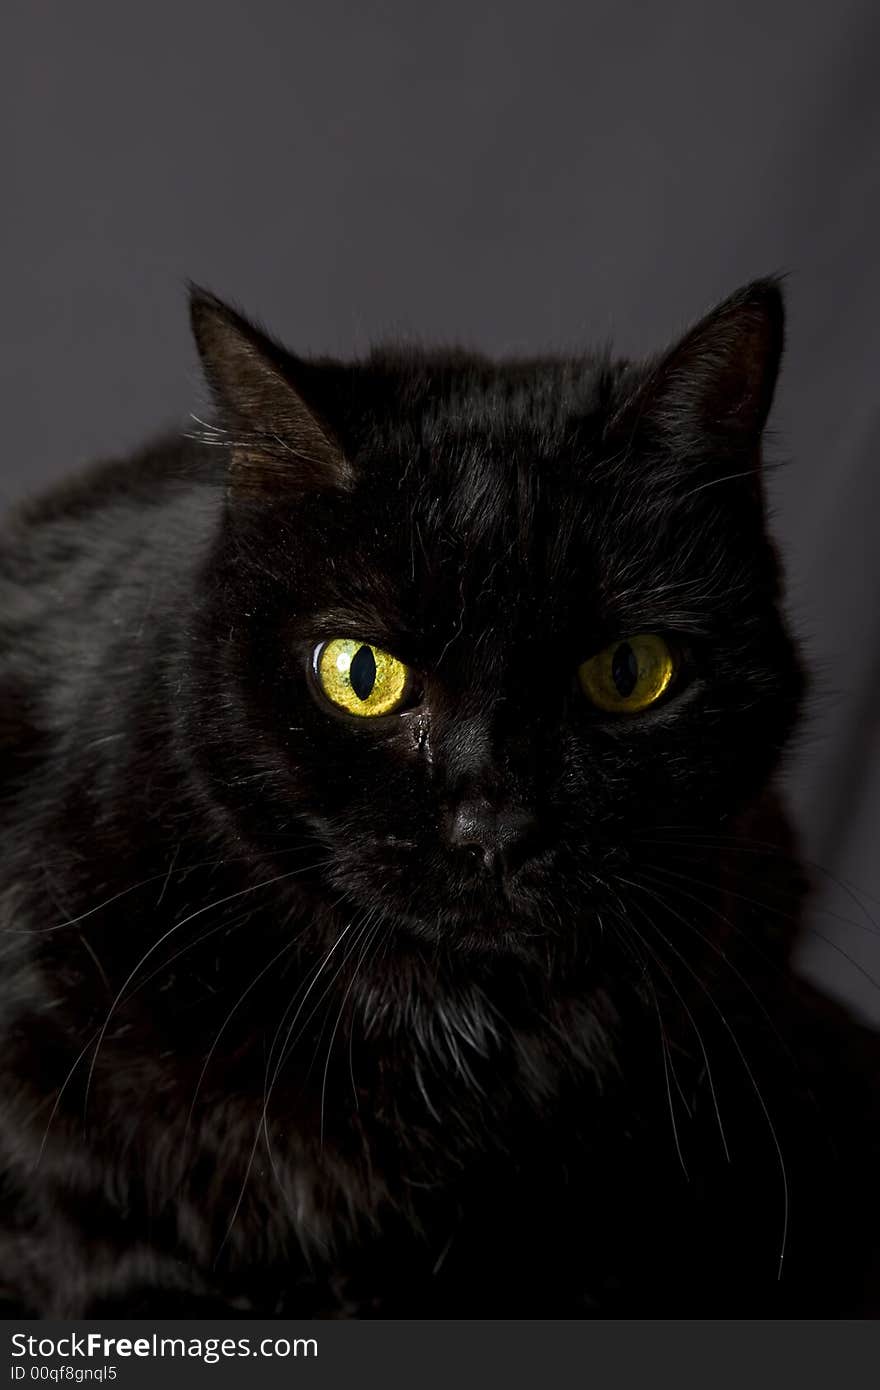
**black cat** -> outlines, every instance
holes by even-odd
[[[764,523],[760,444],[783,344],[780,288],[763,280],[732,296],[664,355],[639,364],[598,357],[492,361],[470,353],[383,350],[357,363],[295,358],[208,294],[194,293],[192,321],[218,411],[203,435],[98,468],[14,514],[0,546],[0,1071],[0,1285],[8,1310],[46,1316],[200,1314],[353,1316],[832,1315],[872,1311],[871,1264],[877,1220],[876,1040],[789,970],[804,882],[771,782],[802,702],[803,672],[780,611],[779,566]]]

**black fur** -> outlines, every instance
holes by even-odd
[[[801,704],[803,674],[780,611],[779,567],[765,528],[759,447],[782,347],[781,292],[768,280],[737,293],[662,356],[641,364],[587,357],[494,362],[466,352],[381,351],[358,363],[295,359],[209,295],[193,293],[193,320],[217,410],[204,434],[99,468],[14,514],[0,547],[0,880],[2,1068],[0,1290],[9,1308],[45,1316],[199,1313],[342,1316],[825,1314],[871,1310],[875,1041],[788,968],[804,881],[772,781]],[[417,673],[412,705],[375,721],[345,717],[316,693],[309,663],[320,640],[349,633],[393,651]],[[611,640],[643,631],[664,633],[682,655],[671,695],[639,716],[601,715],[578,689],[576,667]],[[517,826],[517,861],[490,873],[502,829]]]

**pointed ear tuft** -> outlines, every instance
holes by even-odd
[[[698,442],[699,438],[757,443],[770,410],[784,342],[784,307],[779,279],[769,278],[749,283],[702,319],[653,364],[636,393],[640,419],[654,422],[662,432],[677,435],[684,444]]]
[[[232,446],[233,468],[240,477],[246,469],[259,470],[265,482],[270,474],[301,487],[348,487],[352,481],[351,467],[327,425],[307,403],[297,383],[297,374],[306,375],[297,359],[238,312],[199,286],[190,286],[190,313],[193,332],[207,380],[217,405],[235,440]]]

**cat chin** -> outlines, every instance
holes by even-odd
[[[530,958],[529,942],[534,943],[537,933],[528,933],[516,928],[505,927],[494,924],[490,926],[474,924],[464,927],[459,923],[454,929],[443,931],[436,928],[431,929],[436,942],[445,949],[459,955],[509,955],[525,960]]]

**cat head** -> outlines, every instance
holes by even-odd
[[[463,351],[381,350],[352,363],[297,357],[207,293],[193,292],[192,324],[218,412],[212,435],[228,455],[224,522],[213,563],[201,645],[207,701],[201,713],[214,788],[244,841],[281,845],[302,836],[321,851],[320,887],[328,898],[389,920],[402,935],[456,951],[543,950],[546,941],[583,942],[603,913],[616,914],[626,876],[658,835],[678,826],[710,834],[761,799],[793,723],[802,686],[796,657],[780,614],[777,560],[765,526],[760,446],[783,346],[783,305],[776,281],[755,281],[719,306],[666,352],[641,363],[586,356],[494,361]]]

